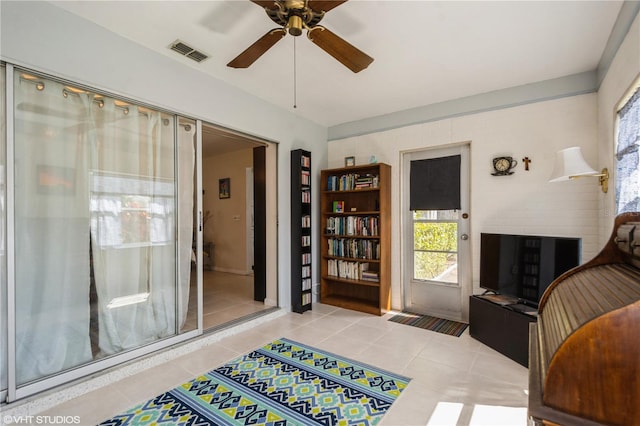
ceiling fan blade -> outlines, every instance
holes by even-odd
[[[261,7],[269,9],[276,9],[277,7],[274,0],[249,0],[252,2],[260,6]]]
[[[369,56],[332,32],[324,27],[320,26],[316,26],[308,31],[308,38],[322,49],[355,73],[359,72],[366,68],[375,60]]]
[[[281,28],[277,28],[270,31],[264,35],[239,55],[226,65],[235,68],[246,68],[253,64],[254,62],[283,37],[286,35],[286,31]]]
[[[315,12],[323,12],[321,11],[327,12],[340,5],[344,3],[349,0],[308,0],[308,7],[312,9]]]

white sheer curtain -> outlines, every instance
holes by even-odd
[[[189,296],[191,272],[191,256],[193,237],[194,178],[195,166],[195,148],[194,144],[195,126],[190,124],[178,127],[178,166],[180,189],[178,196],[179,238],[179,251],[180,255],[179,268],[179,328],[184,326],[189,306]]]
[[[92,179],[91,224],[93,267],[98,299],[99,347],[103,356],[139,346],[176,333],[176,291],[175,198],[173,150],[173,120],[162,120],[162,114],[133,106],[119,107],[113,99],[104,99],[103,107],[93,111],[96,122],[96,161]]]
[[[16,324],[16,338],[17,382],[21,384],[91,361],[92,357],[89,336],[89,214],[85,189],[88,172],[84,159],[87,142],[86,124],[88,112],[79,96],[63,96],[64,86],[47,80],[42,90],[35,84],[15,75],[15,182]]]
[[[51,81],[17,73],[15,80],[15,144],[16,364],[18,385],[40,379],[92,361],[95,357],[107,356],[177,334],[186,314],[186,305],[178,304],[178,295],[185,295],[188,302],[189,277],[178,273],[177,209],[185,210],[180,238],[182,256],[181,265],[189,264],[192,229],[194,151],[192,129],[190,142],[181,144],[179,157],[185,162],[179,169],[184,175],[180,200],[176,196],[175,116]],[[0,379],[4,380],[5,352],[0,351]],[[95,316],[91,314],[90,303],[95,303]],[[91,295],[92,283],[95,287],[95,297]],[[0,268],[3,279],[7,274]]]
[[[618,214],[625,212],[634,212],[640,210],[640,92],[640,87],[625,105],[618,113],[618,131],[616,155],[617,160],[616,167],[616,206]]]

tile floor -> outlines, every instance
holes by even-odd
[[[203,329],[206,330],[250,314],[271,308],[263,303],[253,300],[253,293],[254,277],[250,275],[241,275],[204,269],[203,274]],[[189,308],[186,320],[182,332],[195,329],[197,325],[196,314],[197,298],[195,270],[192,275],[189,299]]]
[[[79,416],[82,425],[95,424],[155,395],[172,388],[237,356],[279,337],[285,337],[410,377],[412,381],[382,420],[380,425],[526,425],[527,383],[527,369],[478,342],[468,335],[468,330],[459,338],[387,321],[388,315],[379,317],[315,303],[312,311],[302,314],[288,313],[254,328],[225,338],[204,348],[66,402],[39,414],[53,416]]]

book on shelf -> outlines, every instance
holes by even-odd
[[[363,271],[360,279],[364,281],[378,282],[380,281],[379,274],[379,273],[372,271]]]
[[[310,185],[310,172],[305,170],[304,170],[302,171],[301,172],[301,184],[304,185]]]
[[[310,190],[306,189],[303,189],[301,192],[302,203],[310,203],[311,201],[311,194]]]
[[[301,224],[302,227],[305,228],[309,228],[311,225],[311,219],[310,215],[303,215],[301,218],[302,223]]]
[[[379,175],[369,174],[348,173],[350,174],[336,175],[330,175],[327,179],[327,191],[346,191],[360,189],[379,188]]]
[[[375,240],[349,239],[341,238],[328,238],[328,256],[344,257],[360,259],[379,260],[380,258],[380,245],[379,241]]]
[[[376,216],[348,216],[346,217],[328,217],[326,221],[326,228],[325,230],[327,234],[362,236],[377,236],[379,233],[379,218]]]
[[[302,294],[302,305],[306,305],[311,304],[312,300],[312,294],[309,292],[307,293]]]
[[[310,157],[302,155],[301,158],[301,166],[304,167],[309,168],[310,166]]]
[[[374,282],[379,282],[379,276],[377,272],[368,270],[370,264],[366,262],[349,261],[336,259],[329,259],[327,262],[328,269],[327,274],[330,276],[340,278],[358,280],[362,280]]]
[[[302,291],[306,291],[311,289],[311,279],[309,278],[305,278],[302,282]]]

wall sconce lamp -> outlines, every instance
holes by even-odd
[[[597,177],[604,193],[608,193],[608,185],[609,173],[607,168],[603,168],[600,173],[592,168],[583,158],[580,147],[570,147],[557,152],[553,172],[549,182],[557,182],[584,177]]]

